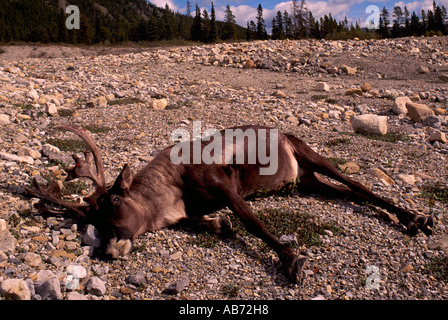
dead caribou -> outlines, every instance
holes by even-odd
[[[214,163],[187,161],[176,163],[172,162],[173,146],[166,148],[141,170],[133,175],[129,166],[125,165],[112,187],[106,188],[102,157],[91,133],[85,129],[72,125],[61,125],[54,128],[75,133],[85,141],[90,149],[83,159],[74,155],[75,166],[68,170],[66,181],[83,177],[91,179],[95,186],[95,191],[81,203],[62,200],[60,185],[54,181],[45,189],[34,180],[33,187],[25,187],[29,197],[39,198],[36,208],[42,213],[59,214],[71,212],[88,219],[100,232],[104,250],[115,258],[129,253],[132,249],[132,241],[141,234],[181,223],[188,223],[197,227],[211,229],[218,233],[228,231],[231,226],[228,219],[224,217],[211,218],[207,215],[228,206],[251,233],[266,242],[277,254],[287,278],[293,283],[299,280],[306,260],[305,256],[298,256],[293,249],[279,242],[257,219],[244,199],[260,191],[277,191],[293,179],[304,189],[313,192],[365,201],[394,213],[410,234],[415,235],[419,229],[428,235],[432,233],[433,220],[431,216],[403,209],[374,194],[361,184],[347,177],[332,166],[330,162],[315,152],[301,140],[291,134],[281,133],[276,129],[254,126],[232,128],[244,133],[251,131],[257,138],[251,147],[264,148],[267,153],[274,152],[270,138],[276,133],[276,172],[269,175],[260,174],[260,170],[268,165],[257,160],[249,162],[251,145],[246,137],[236,142],[233,138],[230,144],[221,143],[222,150],[215,150],[213,156],[221,155],[225,161]],[[224,133],[206,141],[200,141],[199,147],[202,152],[210,146],[212,140],[225,139]],[[243,153],[244,162],[233,161]],[[323,176],[336,180],[339,184],[328,181]],[[192,141],[187,143],[194,147]]]

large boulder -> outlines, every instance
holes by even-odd
[[[406,103],[406,107],[408,111],[408,116],[409,114],[410,118],[416,122],[422,123],[425,117],[432,115],[435,115],[434,111],[430,109],[430,108],[423,104],[419,104],[411,101],[407,102]]]
[[[354,117],[352,121],[352,126],[355,132],[363,133],[382,134],[382,135],[386,134],[388,130],[387,123],[387,116],[380,116],[372,114],[365,114],[359,115]]]

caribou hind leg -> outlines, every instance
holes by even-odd
[[[394,213],[402,224],[406,226],[408,234],[415,235],[419,229],[428,235],[432,234],[433,220],[432,216],[421,214],[398,207],[386,200],[373,193],[360,183],[351,179],[340,172],[326,159],[315,152],[307,145],[303,141],[292,135],[287,134],[288,138],[293,144],[295,148],[295,155],[300,167],[304,170],[305,174],[304,178],[310,178],[310,172],[324,175],[344,184],[345,186],[338,186],[327,181],[318,175],[310,180],[315,186],[318,181],[323,189],[333,188],[335,192],[342,193],[348,196],[357,199],[361,198],[375,205]]]

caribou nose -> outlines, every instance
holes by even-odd
[[[115,238],[110,239],[108,246],[107,244],[106,253],[107,255],[111,255],[114,259],[116,259],[122,256],[127,256],[125,255],[129,254],[132,249],[132,241],[129,239],[123,239],[117,240],[116,236]]]

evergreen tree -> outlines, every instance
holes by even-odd
[[[284,28],[285,38],[290,39],[294,38],[293,37],[293,25],[292,20],[287,11],[285,10],[283,14],[283,18]]]
[[[293,35],[295,39],[299,39],[308,37],[310,28],[309,14],[309,10],[307,8],[306,4],[306,0],[301,0],[300,3],[296,0],[292,0],[291,8],[292,10],[292,17]]]
[[[191,16],[191,4],[189,0],[187,0],[186,5],[186,14],[187,16]]]
[[[383,36],[381,37],[386,38],[389,34],[389,24],[390,26],[389,13],[388,11],[384,6],[380,14],[379,25],[379,33]]]
[[[273,18],[272,23],[272,39],[284,39],[285,37],[285,35],[283,23],[283,17],[281,11],[277,11],[276,17]]]
[[[256,38],[256,25],[252,19],[250,22],[247,22],[246,39],[248,41],[255,40]]]
[[[212,42],[212,43],[217,41],[218,37],[217,31],[216,16],[214,7],[214,3],[212,1],[211,6],[211,12],[210,29],[208,42]]]
[[[147,39],[150,41],[156,41],[160,40],[160,36],[158,20],[155,15],[151,15],[151,16],[149,19],[147,26]]]
[[[410,23],[410,14],[406,6],[404,6],[404,32],[402,32],[402,35],[407,36],[409,35]]]
[[[256,35],[257,39],[262,40],[266,40],[267,38],[267,34],[266,30],[265,21],[263,17],[263,9],[260,3],[257,8],[257,14],[256,18],[257,22],[257,30]]]
[[[208,13],[206,9],[204,9],[202,15],[202,42],[208,42],[209,40],[210,31],[211,27],[211,22]]]
[[[408,32],[408,35],[413,36],[415,36],[421,33],[422,26],[421,25],[420,20],[414,10],[411,16]]]
[[[421,13],[421,30],[420,34],[422,34],[422,35],[426,33],[428,29],[428,21],[426,13],[422,8]]]
[[[195,15],[191,29],[191,39],[194,41],[201,41],[202,37],[202,21],[200,9],[198,5],[199,4],[196,4],[195,11]]]
[[[404,14],[401,7],[399,6],[395,6],[393,9],[392,17],[393,16],[394,17],[392,29],[391,34],[392,37],[397,37],[401,36],[401,26],[403,22],[403,20]]]
[[[233,14],[229,5],[227,5],[226,8],[225,14],[225,18],[222,33],[222,38],[223,40],[227,40],[234,39],[236,35],[236,27],[235,29],[236,22],[235,17]]]

